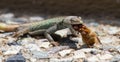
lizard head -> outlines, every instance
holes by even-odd
[[[75,16],[70,16],[66,17],[63,21],[63,23],[72,25],[73,24],[82,24],[83,22],[81,19],[81,17]]]
[[[81,17],[77,16],[70,16],[66,17],[63,21],[63,24],[66,25],[70,26],[72,28],[77,31],[79,29],[79,25],[80,27],[83,23],[83,20],[82,22]]]
[[[72,26],[74,30],[75,30],[83,34],[89,34],[90,33],[90,29],[88,28],[86,28],[88,27],[83,24],[73,24]]]

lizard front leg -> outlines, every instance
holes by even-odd
[[[54,41],[54,40],[50,34],[55,32],[56,30],[57,32],[57,25],[55,25],[51,27],[46,30],[44,34],[47,39],[49,40],[52,45],[57,46],[59,45],[59,43]]]
[[[79,33],[76,31],[71,27],[69,28],[73,36],[78,37],[79,37]]]

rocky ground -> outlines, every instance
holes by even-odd
[[[17,61],[24,62],[120,62],[120,26],[113,26],[109,24],[101,24],[93,20],[88,22],[88,20],[84,19],[83,20],[86,24],[88,26],[94,31],[97,33],[99,38],[103,45],[103,49],[89,48],[85,48],[87,47],[83,46],[84,44],[82,41],[81,37],[64,38],[60,41],[60,46],[54,47],[53,47],[45,37],[41,36],[33,36],[27,35],[23,37],[15,43],[12,41],[16,40],[9,35],[13,34],[13,32],[4,32],[0,33],[0,62],[13,62]],[[31,16],[15,17],[14,14],[10,13],[8,14],[0,14],[0,18],[1,22],[4,22],[10,24],[16,24],[25,23],[42,20],[44,19],[44,17],[36,16]],[[55,33],[60,34],[61,37],[63,37],[67,34],[71,34],[70,33],[69,29],[68,28],[61,30],[60,30]],[[67,33],[68,31],[69,33]]]

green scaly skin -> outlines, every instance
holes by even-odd
[[[76,16],[67,16],[65,17],[59,17],[53,18],[38,22],[31,23],[29,24],[25,24],[24,26],[24,24],[18,28],[18,32],[17,32],[12,36],[14,37],[18,37],[26,33],[28,33],[32,35],[37,34],[44,34],[47,39],[52,43],[54,43],[55,42],[51,36],[50,34],[53,33],[58,30],[66,28],[70,28],[70,29],[72,33],[72,34],[77,35],[75,31],[74,30],[73,28],[72,30],[71,24],[76,24],[77,21],[77,24],[80,23],[78,24],[82,23],[81,19]],[[73,23],[74,22],[76,23]]]

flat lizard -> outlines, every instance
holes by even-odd
[[[74,29],[73,29],[71,24],[82,24],[83,23],[81,19],[81,17],[75,16],[65,16],[63,17],[59,17],[48,19],[43,21],[37,22],[26,24],[24,24],[17,28],[17,32],[14,34],[12,34],[14,35],[12,36],[17,38],[22,35],[26,33],[33,34],[37,34],[35,33],[40,34],[44,34],[45,36],[51,43],[52,44],[56,46],[56,42],[54,40],[51,36],[50,34],[53,33],[58,30],[66,28],[69,28],[72,34],[76,36],[77,36],[77,35]]]

